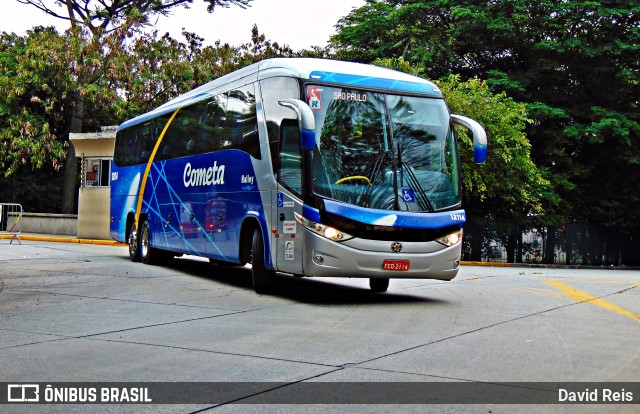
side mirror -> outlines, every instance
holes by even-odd
[[[281,106],[293,109],[296,113],[298,118],[300,130],[300,145],[303,150],[314,150],[316,145],[315,132],[315,118],[311,109],[306,103],[298,99],[285,99],[278,102]]]
[[[484,128],[475,120],[459,115],[451,114],[451,119],[453,123],[464,127],[471,131],[474,145],[474,161],[479,164],[485,162],[487,157],[487,137]]]

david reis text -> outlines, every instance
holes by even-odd
[[[560,388],[558,392],[558,396],[559,402],[569,402],[573,403],[588,402],[606,403],[629,402],[633,402],[634,395],[631,391],[627,391],[623,388],[618,390],[605,388],[601,389],[595,389],[591,390],[587,389],[583,391],[570,391],[566,389]]]

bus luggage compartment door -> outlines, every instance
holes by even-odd
[[[295,213],[301,214],[302,210],[302,203],[298,200],[290,196],[282,190],[277,193],[277,212],[276,229],[277,267],[280,271],[296,274],[303,274],[302,259],[303,243],[301,225],[295,220]]]

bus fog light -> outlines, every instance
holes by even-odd
[[[454,263],[454,269],[455,269],[459,268],[460,264],[460,261],[459,260],[455,260]]]
[[[319,265],[323,264],[324,260],[324,258],[322,255],[318,254],[314,254],[313,259],[314,262]]]

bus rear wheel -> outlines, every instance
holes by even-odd
[[[152,248],[150,242],[151,237],[150,234],[150,228],[149,224],[147,220],[144,220],[140,228],[139,237],[139,252],[141,260],[144,264],[156,264],[159,260],[160,252],[156,249]]]
[[[370,278],[369,284],[370,286],[371,291],[377,293],[382,293],[387,291],[389,284],[389,278]]]
[[[128,245],[129,254],[131,262],[136,262],[140,261],[140,250],[139,246],[138,233],[136,228],[136,224],[134,221],[129,228]]]
[[[260,229],[255,229],[252,240],[251,256],[252,272],[252,278],[254,289],[258,294],[268,293],[273,291],[275,287],[276,281],[275,271],[267,268],[264,262],[265,252],[263,240]]]

